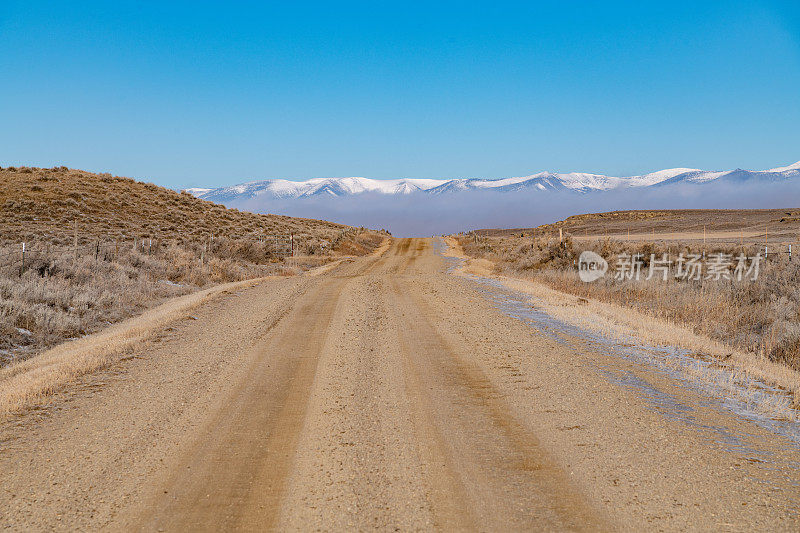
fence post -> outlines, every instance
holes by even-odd
[[[290,233],[290,239],[291,255],[293,258],[294,254],[294,242],[293,233]]]
[[[73,256],[74,262],[76,262],[78,257],[78,236],[77,221],[75,221],[74,226],[74,241],[73,245],[74,247]]]
[[[20,272],[20,278],[23,274],[25,269],[25,262],[26,244],[24,241],[22,244],[22,258],[21,256],[22,262]]]

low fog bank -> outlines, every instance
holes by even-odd
[[[515,192],[473,191],[436,195],[421,193],[402,195],[365,194],[339,198],[333,197],[268,200],[257,198],[233,202],[229,206],[250,211],[327,220],[350,225],[389,230],[393,235],[401,237],[447,234],[474,229],[530,227],[563,219],[571,215],[618,210],[715,208],[720,209],[749,208],[781,208],[800,207],[800,183],[776,183],[728,184],[720,183],[683,185],[622,191],[580,193],[565,191],[524,190]]]

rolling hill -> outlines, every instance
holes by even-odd
[[[0,226],[4,243],[35,239],[44,239],[56,242],[71,242],[76,222],[82,239],[100,237],[112,239],[154,238],[176,240],[205,240],[211,235],[232,238],[256,238],[266,234],[294,234],[298,238],[333,240],[350,227],[344,225],[312,219],[244,212],[155,185],[108,174],[99,174],[61,167],[51,168],[8,167],[0,169]]]

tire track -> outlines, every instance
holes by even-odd
[[[449,529],[509,530],[530,529],[567,529],[586,530],[609,529],[606,520],[586,503],[564,474],[539,447],[536,437],[517,421],[502,396],[478,367],[453,350],[435,330],[424,302],[413,299],[406,285],[414,280],[400,276],[391,280],[394,316],[401,334],[398,342],[406,359],[409,393],[415,400],[414,419],[418,427],[418,437],[428,456],[440,526]]]

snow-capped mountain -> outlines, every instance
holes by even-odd
[[[528,176],[498,179],[485,179],[477,178],[442,180],[432,179],[401,179],[383,180],[358,177],[334,178],[316,178],[303,181],[293,181],[282,179],[255,181],[233,186],[210,189],[194,188],[185,190],[200,198],[221,203],[253,199],[293,199],[313,197],[342,197],[359,195],[365,193],[377,193],[385,195],[433,194],[438,195],[462,191],[490,190],[504,192],[526,190],[591,192],[686,184],[761,182],[777,182],[800,176],[800,161],[791,165],[760,171],[751,171],[739,169],[728,171],[709,171],[687,168],[668,169],[637,176],[617,177],[588,173],[560,173],[542,172]]]
[[[316,178],[303,181],[291,181],[283,179],[277,179],[251,182],[233,186],[214,189],[185,189],[189,192],[201,198],[218,202],[224,202],[238,199],[262,197],[280,198],[299,198],[315,196],[332,196],[336,197],[354,195],[369,192],[375,192],[383,194],[409,194],[419,191],[427,191],[443,183],[444,180],[410,179],[381,180],[356,177],[346,178]]]

